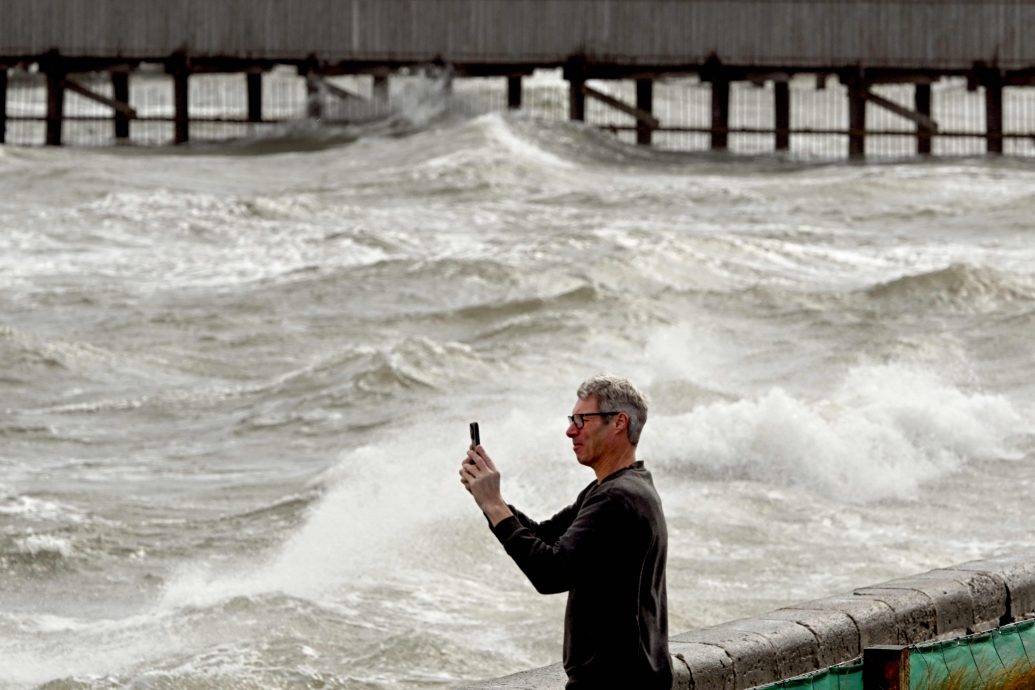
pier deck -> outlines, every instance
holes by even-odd
[[[387,80],[401,71],[434,64],[458,77],[505,77],[508,106],[521,107],[522,79],[537,69],[561,68],[570,86],[568,115],[572,120],[585,120],[588,98],[627,114],[638,143],[651,144],[653,132],[684,126],[657,119],[653,111],[653,89],[658,78],[688,74],[709,85],[711,118],[706,127],[708,149],[728,150],[731,132],[731,86],[742,82],[771,85],[772,123],[738,128],[771,134],[774,150],[787,150],[795,132],[787,83],[797,75],[815,75],[818,85],[832,75],[845,90],[845,121],[826,129],[847,137],[847,155],[861,158],[866,152],[868,111],[883,109],[913,124],[917,154],[929,154],[936,138],[973,135],[973,131],[946,129],[932,110],[931,85],[948,78],[962,79],[983,97],[982,135],[987,153],[1003,153],[1005,139],[1035,137],[1030,122],[1008,122],[1004,113],[1004,89],[1035,85],[1035,45],[1020,28],[1035,25],[1035,2],[1016,0],[514,0],[178,0],[3,0],[0,4],[0,97],[0,133],[7,121],[7,78],[11,69],[35,70],[47,78],[46,144],[61,144],[65,94],[69,90],[109,107],[116,139],[125,140],[139,114],[130,106],[130,78],[144,65],[159,65],[170,80],[173,93],[172,140],[181,143],[191,139],[190,77],[217,72],[244,74],[249,101],[248,122],[263,123],[261,74],[279,65],[292,66],[315,94],[330,75],[370,75],[380,93],[388,93]],[[635,97],[621,102],[587,83],[590,79],[635,81]],[[109,72],[112,86],[102,92],[82,86],[74,75]],[[889,99],[874,88],[883,84],[908,84],[914,92],[906,102]]]

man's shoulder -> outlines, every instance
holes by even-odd
[[[659,498],[649,471],[638,463],[637,465],[623,470],[596,486],[594,494],[604,498],[618,500],[627,505],[638,506],[659,502]]]
[[[620,492],[639,491],[647,490],[651,492],[655,492],[653,478],[650,472],[640,461],[635,464],[620,471],[607,479],[601,484],[601,488]]]

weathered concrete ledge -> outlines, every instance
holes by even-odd
[[[853,659],[868,646],[890,644],[905,645],[981,632],[1035,615],[1035,550],[1002,557],[975,561],[897,579],[834,596],[782,608],[763,615],[671,636],[670,646],[675,674],[673,687],[682,690],[742,690],[810,672]],[[563,688],[566,678],[561,664],[556,664],[468,686],[468,690],[499,688],[538,690]]]

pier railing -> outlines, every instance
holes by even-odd
[[[65,75],[60,113],[55,123],[52,88],[43,72],[11,69],[1,87],[0,132],[7,144],[32,146],[58,142],[76,146],[103,146],[115,144],[164,145],[184,141],[225,141],[250,137],[273,137],[308,127],[342,127],[405,114],[416,105],[465,116],[519,110],[527,116],[547,120],[571,119],[571,88],[558,71],[537,74],[535,78],[471,77],[447,78],[440,67],[418,68],[390,78],[371,75],[302,76],[293,68],[283,67],[262,72],[195,74],[189,79],[183,110],[178,112],[175,77],[160,68],[120,72],[96,72]],[[750,155],[783,152],[803,158],[837,159],[862,146],[868,157],[947,156],[979,155],[992,151],[1018,156],[1035,156],[1035,88],[1003,87],[1001,95],[1001,124],[993,142],[987,129],[987,90],[963,77],[941,79],[925,85],[891,83],[870,86],[863,131],[850,129],[850,87],[834,76],[818,72],[780,80],[743,81],[729,84],[720,119],[715,117],[716,86],[697,75],[671,75],[652,82],[648,99],[644,99],[644,82],[633,79],[586,80],[580,117],[586,124],[612,133],[622,141],[678,151],[718,151]],[[929,127],[889,108],[899,106],[907,111],[918,103],[936,126]]]

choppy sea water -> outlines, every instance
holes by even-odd
[[[0,688],[432,688],[508,673],[559,660],[564,597],[539,597],[505,556],[456,478],[469,420],[481,421],[483,443],[502,468],[505,498],[540,517],[564,506],[592,477],[574,461],[564,431],[578,382],[600,370],[625,374],[643,385],[654,401],[639,453],[653,471],[670,520],[670,621],[674,633],[927,569],[1030,546],[1035,482],[1035,356],[1035,165],[1014,160],[963,159],[857,165],[661,153],[628,146],[590,128],[513,116],[490,115],[334,132],[291,130],[272,140],[173,149],[0,150],[0,564]]]

